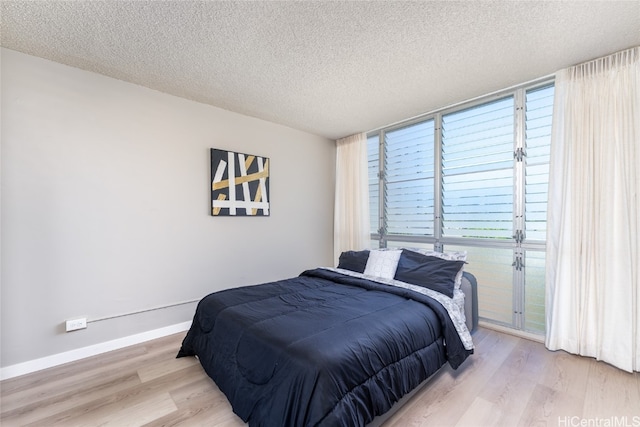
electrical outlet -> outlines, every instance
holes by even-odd
[[[78,319],[67,320],[66,323],[66,332],[69,332],[81,329],[83,329],[87,328],[87,319],[85,318],[76,318]]]

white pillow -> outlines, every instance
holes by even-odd
[[[364,274],[367,275],[390,279],[394,278],[398,263],[402,250],[371,250],[365,267]]]

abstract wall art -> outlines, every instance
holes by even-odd
[[[213,216],[269,216],[270,209],[269,190],[269,158],[217,149],[211,149],[211,198],[212,208],[211,212]]]

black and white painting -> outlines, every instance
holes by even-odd
[[[211,149],[211,188],[212,216],[269,216],[269,158],[217,149]]]

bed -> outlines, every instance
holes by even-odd
[[[390,409],[395,402],[414,389],[447,363],[456,370],[473,351],[470,332],[478,321],[475,309],[475,278],[464,270],[464,254],[442,254],[429,251],[403,249],[397,250],[347,251],[342,254],[337,268],[320,268],[304,271],[300,276],[274,282],[225,290],[210,294],[199,302],[191,326],[176,357],[197,356],[205,371],[227,397],[235,413],[251,426],[363,426]]]

